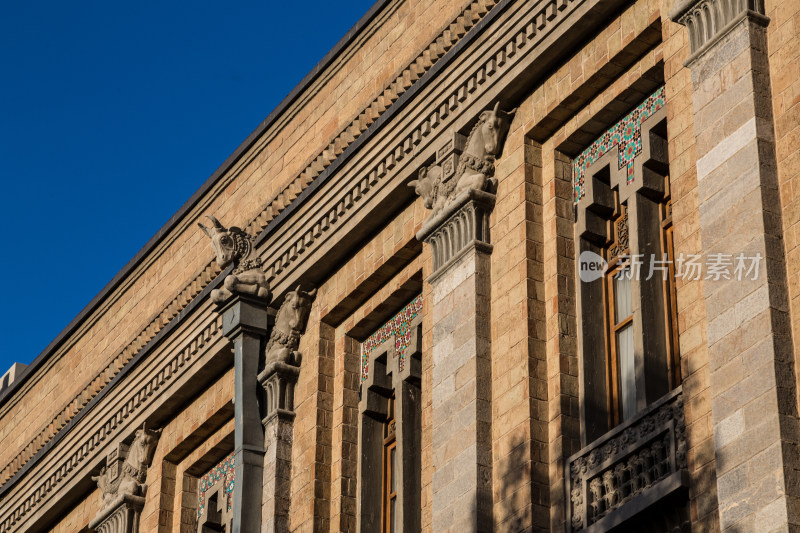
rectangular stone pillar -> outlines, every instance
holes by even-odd
[[[233,533],[247,533],[261,531],[262,486],[264,451],[264,436],[258,398],[259,383],[257,379],[259,359],[263,352],[267,333],[268,315],[267,307],[270,300],[241,294],[236,294],[222,305],[223,323],[223,333],[234,345],[235,412],[234,453],[235,469]]]
[[[266,416],[263,421],[265,433],[264,439],[265,449],[263,476],[264,499],[262,513],[262,531],[266,533],[288,533],[291,485],[291,462],[293,435],[293,426],[295,415],[293,408],[294,389],[299,373],[299,368],[285,363],[275,363],[263,374],[262,381],[266,397]]]
[[[489,213],[494,205],[494,195],[474,190],[468,190],[426,224],[416,237],[433,247],[434,272],[428,281],[433,285],[433,379],[432,402],[433,432],[433,530],[438,532],[455,531],[462,533],[492,530],[491,383],[490,307],[490,274]]]
[[[688,27],[692,54],[686,64],[692,73],[700,226],[706,266],[705,295],[710,365],[710,381],[720,523],[722,531],[759,532],[794,530],[800,523],[797,498],[800,494],[796,387],[789,317],[786,272],[782,235],[766,32],[769,19],[763,15],[763,1],[692,0],[680,2],[671,17]],[[724,261],[730,277],[713,275],[707,266]],[[758,262],[758,273],[737,271],[737,267],[749,267]]]

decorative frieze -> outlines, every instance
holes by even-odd
[[[145,501],[144,497],[147,487],[145,483],[147,470],[152,461],[161,430],[148,430],[144,424],[141,428],[136,430],[134,440],[130,446],[121,443],[108,454],[106,464],[99,476],[93,477],[102,493],[103,506],[89,526],[101,533],[138,533],[139,516]]]
[[[399,312],[365,340],[361,345],[362,355],[362,364],[361,381],[366,380],[369,374],[370,368],[369,362],[371,353],[383,345],[386,341],[394,340],[394,353],[398,360],[398,365],[400,372],[404,369],[408,352],[412,345],[412,338],[417,317],[422,313],[423,302],[422,293],[404,307]]]
[[[200,479],[198,495],[197,518],[198,532],[217,531],[224,527],[226,531],[230,531],[232,520],[233,496],[235,481],[235,456],[231,453],[210,470]]]
[[[730,28],[745,17],[749,17],[765,26],[770,21],[765,15],[764,0],[680,0],[670,14],[672,20],[686,26],[689,37],[691,55],[687,64],[728,32]]]
[[[611,524],[616,525],[677,490],[688,487],[686,427],[684,416],[682,391],[679,387],[629,421],[604,435],[568,459],[566,469],[568,504],[568,522],[572,531],[594,530],[601,531],[609,530]]]
[[[642,123],[665,106],[665,87],[662,86],[618,122],[611,127],[601,136],[575,158],[573,164],[573,180],[576,203],[584,196],[584,181],[587,168],[613,149],[618,149],[618,170],[626,169],[628,184],[634,180],[634,161],[642,152]]]
[[[283,251],[265,266],[267,279],[271,282],[308,253],[314,243],[322,240],[339,225],[336,221],[347,220],[346,214],[370,197],[368,192],[393,175],[393,171],[407,158],[414,156],[426,140],[437,134],[449,117],[454,116],[468,107],[480,93],[479,89],[495,78],[500,77],[515,66],[523,55],[522,51],[533,47],[558,28],[559,24],[584,4],[584,0],[540,0],[526,12],[517,29],[498,41],[489,54],[464,75],[421,115],[411,130],[386,147],[375,163],[338,196],[338,200],[312,223],[306,225],[301,234],[283,247]],[[447,161],[439,158],[436,163],[415,187],[423,197],[429,196],[433,190],[431,179],[437,179],[439,172],[435,167],[441,166],[443,175],[447,175]],[[478,182],[489,181],[490,176],[479,170],[469,173]],[[495,109],[497,117],[510,120],[513,112],[505,112]],[[484,164],[474,160],[475,166],[488,166],[484,159]],[[467,167],[468,162],[460,160],[458,164]],[[465,187],[469,180],[467,176],[463,183]],[[452,193],[443,197],[453,199]],[[262,234],[257,242],[266,236]],[[454,193],[457,179],[453,184]],[[429,204],[434,208],[434,200]]]

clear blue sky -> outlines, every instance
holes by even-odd
[[[5,2],[0,22],[0,170],[5,241],[0,250],[3,273],[0,326],[0,376],[15,361],[29,364],[199,187],[342,36],[371,6],[374,0],[280,2],[268,1],[117,2],[99,1],[68,2],[47,0],[40,2]]]

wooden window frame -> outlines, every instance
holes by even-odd
[[[665,194],[661,208],[661,236],[662,250],[666,251],[668,263],[668,274],[664,282],[664,300],[667,308],[665,314],[665,326],[668,357],[669,363],[668,367],[670,388],[674,389],[681,384],[682,376],[679,346],[677,308],[674,244],[674,237],[672,219],[672,207],[669,174],[664,179],[665,183],[664,188]]]
[[[389,400],[388,416],[384,426],[383,458],[382,479],[382,533],[391,533],[391,505],[393,500],[397,500],[398,492],[398,488],[395,482],[395,491],[391,491],[392,477],[396,477],[397,460],[400,459],[397,455],[396,425],[395,408],[395,395],[393,394]],[[395,471],[392,471],[391,456],[393,449],[395,453]]]

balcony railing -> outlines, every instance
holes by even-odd
[[[602,532],[610,530],[678,491],[688,489],[687,450],[682,388],[678,388],[663,397],[630,420],[610,431],[568,459],[566,467],[566,483],[569,506],[567,519],[572,531]]]

